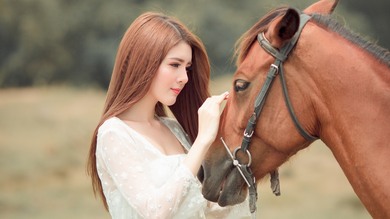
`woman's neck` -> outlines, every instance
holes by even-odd
[[[157,103],[156,101],[153,101],[146,96],[136,103],[130,108],[125,111],[119,115],[118,116],[120,119],[129,121],[138,122],[151,122],[155,120],[155,107]]]

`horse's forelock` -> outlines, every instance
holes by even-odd
[[[238,65],[242,63],[242,62],[246,57],[249,51],[252,44],[256,41],[257,37],[258,34],[266,30],[270,23],[272,21],[277,17],[284,14],[287,11],[288,7],[281,7],[273,10],[269,12],[262,18],[253,26],[246,32],[242,35],[236,43],[234,56],[238,58],[236,64]]]

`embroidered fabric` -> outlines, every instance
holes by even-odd
[[[165,218],[195,219],[202,218],[250,218],[248,199],[242,204],[222,208],[215,203],[208,202],[201,194],[201,184],[182,162],[187,154],[171,155],[167,156],[154,147],[148,140],[116,116],[107,120],[99,127],[97,139],[96,159],[98,172],[112,219]],[[167,126],[188,152],[190,146],[189,139],[178,122],[171,118],[159,118],[161,122]]]

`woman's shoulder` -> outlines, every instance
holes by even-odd
[[[142,136],[138,136],[140,135],[130,127],[123,121],[120,118],[116,117],[111,117],[106,120],[102,123],[98,129],[97,137],[98,139],[111,138],[114,136],[117,138],[121,139],[129,143],[133,143],[138,142],[138,140],[143,137]]]
[[[101,134],[109,131],[117,131],[125,129],[122,123],[123,123],[119,118],[115,117],[111,117],[104,121],[100,126],[97,132]]]

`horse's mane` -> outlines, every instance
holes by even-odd
[[[381,62],[390,67],[390,53],[388,49],[383,48],[355,33],[350,30],[329,15],[313,14],[311,20],[322,26],[337,33],[344,38],[367,51],[375,57]],[[241,63],[246,57],[252,44],[256,41],[258,34],[264,31],[268,28],[269,23],[277,17],[282,16],[287,11],[288,7],[281,7],[273,10],[268,13],[246,32],[244,33],[236,43],[235,48],[235,55],[237,58],[237,65]]]
[[[337,33],[344,38],[358,46],[364,49],[375,57],[380,61],[390,67],[390,52],[386,49],[379,46],[375,43],[371,42],[360,35],[355,33],[348,29],[345,25],[341,24],[335,19],[328,15],[312,14],[312,19],[317,23]]]

